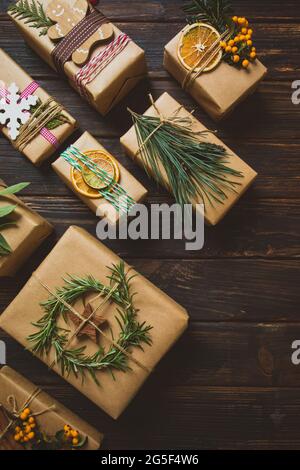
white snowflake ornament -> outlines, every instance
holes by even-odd
[[[7,97],[0,100],[0,123],[7,126],[9,130],[8,134],[10,138],[14,141],[19,134],[19,130],[20,126],[28,121],[30,117],[30,112],[29,114],[30,107],[36,104],[38,100],[38,97],[31,95],[25,98],[21,98],[20,95],[19,89],[15,83],[11,83],[8,89],[8,93]]]

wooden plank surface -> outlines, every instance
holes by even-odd
[[[259,176],[254,185],[218,227],[206,228],[204,249],[198,253],[185,251],[183,241],[106,241],[107,245],[131,263],[158,286],[187,308],[191,318],[189,330],[162,362],[125,413],[116,423],[65,382],[35,359],[4,333],[0,337],[7,343],[9,364],[47,390],[106,434],[105,449],[166,448],[246,448],[253,449],[300,448],[300,368],[291,363],[291,345],[294,339],[300,339],[299,296],[300,276],[299,262],[300,254],[300,136],[299,129],[300,107],[291,103],[291,82],[300,78],[300,1],[294,0],[284,1],[234,0],[237,13],[251,18],[262,60],[269,67],[269,74],[256,93],[248,99],[225,121],[216,125],[198,107],[195,114],[206,126],[217,130],[221,139],[258,171]],[[142,113],[147,105],[147,94],[150,90],[156,98],[166,90],[191,110],[196,107],[194,102],[162,68],[163,47],[185,23],[180,8],[182,0],[101,1],[101,9],[139,44],[145,49],[149,68],[149,80],[145,80],[105,119],[94,111],[62,80],[30,50],[4,12],[9,1],[1,0],[0,45],[71,112],[80,122],[80,131],[87,130],[97,137],[149,190],[148,204],[173,201],[169,195],[150,181],[136,165],[123,154],[118,138],[130,127],[127,105]],[[50,164],[57,156],[40,168],[35,168],[0,137],[0,174],[10,185],[22,179],[31,181],[31,185],[24,191],[24,200],[55,225],[55,233],[36,253],[13,280],[0,280],[0,312],[6,307],[69,225],[76,224],[95,234],[96,218],[64,185],[52,170]],[[148,426],[139,425],[142,413]]]

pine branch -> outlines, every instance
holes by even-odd
[[[29,24],[31,28],[41,29],[39,36],[46,35],[49,28],[54,24],[51,19],[47,17],[42,5],[39,1],[33,0],[20,0],[16,3],[8,7],[8,12],[12,14],[15,18],[25,20],[25,24]]]
[[[34,325],[39,331],[29,336],[28,340],[33,344],[32,351],[41,355],[49,353],[50,349],[54,347],[57,362],[60,366],[62,375],[74,374],[77,378],[79,375],[83,379],[88,372],[97,384],[96,371],[107,369],[113,374],[113,369],[125,372],[130,369],[127,356],[118,348],[113,345],[105,352],[101,345],[94,355],[85,355],[85,346],[75,349],[67,349],[69,331],[57,326],[58,317],[62,314],[66,323],[68,319],[68,308],[55,297],[51,297],[41,304],[46,314],[38,321]],[[89,292],[97,292],[104,296],[111,292],[111,288],[117,283],[118,288],[112,292],[111,298],[118,306],[116,319],[120,327],[120,332],[116,343],[126,351],[132,347],[142,348],[142,344],[151,345],[150,331],[152,327],[137,321],[137,311],[133,304],[133,295],[131,291],[130,282],[132,278],[126,273],[124,262],[120,262],[118,265],[114,265],[110,268],[111,274],[107,277],[110,282],[110,288],[90,276],[84,278],[72,277],[67,278],[63,287],[56,290],[57,296],[63,299],[68,304],[73,305],[77,299]]]
[[[221,33],[226,30],[227,26],[231,23],[230,15],[231,17],[232,11],[231,0],[189,0],[183,7],[183,11],[188,14],[188,19],[189,23],[202,22],[210,24],[214,27]]]
[[[205,136],[205,132],[195,134],[191,129],[191,122],[189,118],[177,118],[166,120],[162,126],[159,118],[136,114],[130,110],[133,118],[143,165],[148,176],[153,176],[158,183],[165,185],[164,178],[161,171],[160,164],[164,168],[168,181],[168,186],[179,205],[190,204],[200,195],[205,203],[206,199],[212,206],[214,202],[221,203],[227,199],[226,190],[235,191],[235,186],[240,184],[235,181],[230,181],[230,177],[242,177],[241,173],[227,166],[228,155],[224,147],[218,145],[200,141],[198,137]]]

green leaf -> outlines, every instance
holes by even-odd
[[[9,254],[13,251],[12,250],[10,246],[7,242],[2,234],[0,232],[0,256],[4,256]]]
[[[25,188],[30,184],[29,182],[25,182],[23,183],[19,183],[6,188],[0,191],[0,196],[9,195],[15,194],[19,192]]]
[[[8,205],[1,208],[0,209],[0,218],[4,217],[10,214],[16,209],[17,205]]]

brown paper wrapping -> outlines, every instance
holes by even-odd
[[[90,97],[90,103],[103,115],[107,114],[112,108],[116,104],[133,89],[140,80],[146,76],[147,70],[144,51],[132,41],[131,41],[115,59],[111,61],[90,84],[87,85],[87,91]],[[13,15],[9,14],[23,35],[25,40],[35,52],[39,55],[54,69],[55,67],[52,60],[51,53],[56,45],[46,36],[39,36],[39,30],[31,27],[22,20],[14,18]],[[65,65],[65,74],[72,87],[76,89],[73,79],[79,69],[72,61],[68,61]],[[91,58],[101,51],[107,44],[95,48],[91,55]],[[39,0],[45,10],[50,2],[50,0]],[[113,24],[115,38],[122,32]],[[75,0],[70,0],[69,3],[74,4]]]
[[[94,199],[83,196],[74,188],[71,177],[71,166],[60,156],[52,165],[52,167],[70,189],[91,209],[94,213],[106,218],[112,225],[118,221],[121,214],[113,206],[107,202],[105,198]],[[135,201],[140,203],[147,195],[147,190],[117,161],[120,171],[120,178],[119,183],[126,191],[128,195],[132,197]],[[106,150],[92,135],[85,131],[80,138],[72,144],[82,152],[89,150]]]
[[[223,118],[231,112],[237,104],[238,104],[255,90],[260,82],[265,76],[267,72],[266,68],[260,61],[256,60],[255,62],[251,63],[248,69],[239,69],[230,65],[223,61],[213,70],[209,72],[201,74],[193,83],[191,82],[187,90],[200,106],[202,106],[211,117],[217,121]],[[180,32],[165,46],[164,57],[164,66],[169,73],[181,84],[182,84],[188,72],[181,63],[177,56],[178,45],[181,34]]]
[[[213,133],[208,133],[205,139],[209,142],[221,145],[227,149],[229,156],[227,166],[243,173],[243,178],[238,178],[230,177],[231,181],[236,181],[241,184],[235,188],[238,193],[228,190],[225,191],[228,197],[222,204],[215,203],[214,207],[210,203],[205,203],[205,219],[207,224],[215,225],[219,222],[247,189],[256,177],[257,173],[242,160],[219,139]],[[132,126],[126,134],[121,137],[121,142],[127,154],[143,167],[141,156],[138,152],[139,147],[134,126]],[[161,113],[166,118],[173,115],[180,108],[180,104],[167,93],[163,93],[156,102],[156,106]],[[190,117],[193,123],[192,128],[196,131],[203,131],[207,130],[204,126],[189,113],[183,106],[177,114],[177,116]],[[145,113],[145,115],[154,116],[158,116],[155,109],[152,105]],[[167,183],[168,179],[162,166],[160,166],[162,173],[164,176],[165,186],[169,191],[171,190]],[[204,203],[200,196],[196,200],[192,201],[193,205]],[[148,167],[150,172],[150,167]]]
[[[14,81],[19,88],[20,92],[34,80],[8,55],[0,48],[0,61],[1,65],[0,74],[0,79],[7,87]],[[56,148],[48,142],[45,138],[40,135],[38,135],[27,144],[22,152],[34,165],[39,165],[55,152]],[[70,123],[65,123],[56,128],[51,131],[60,143],[67,139],[67,137],[71,135],[76,126],[76,120],[65,111],[63,112],[69,119]],[[37,96],[44,102],[50,97],[40,86],[33,94]],[[8,136],[8,130],[6,126],[1,126],[2,133],[10,140]],[[13,141],[10,142],[14,145]]]
[[[86,450],[97,450],[102,443],[103,437],[97,430],[88,424],[46,393],[42,391],[31,403],[29,406],[32,412],[35,413],[54,405],[54,409],[38,416],[37,421],[43,431],[48,435],[53,436],[67,424],[78,431],[83,436],[88,436],[87,442],[83,449]],[[9,410],[7,403],[7,397],[12,394],[16,399],[19,408],[37,388],[34,384],[12,369],[5,365],[0,371],[0,403]],[[0,442],[0,450],[6,450],[4,440]]]
[[[0,196],[0,208],[10,204],[17,204],[15,211],[7,217],[7,220],[14,222],[16,225],[5,227],[1,232],[11,247],[13,252],[6,256],[0,256],[0,277],[9,276],[13,276],[21,266],[39,246],[48,235],[52,232],[53,228],[48,221],[32,210],[17,197],[14,195],[9,196]],[[4,182],[0,179],[0,190],[5,188]]]
[[[72,226],[66,232],[49,255],[39,267],[36,274],[40,280],[46,284],[52,290],[63,285],[62,279],[67,273],[80,276],[91,275],[108,285],[108,281],[106,277],[110,272],[107,267],[120,261],[119,257],[82,229]],[[138,275],[132,281],[132,292],[136,292],[135,305],[139,310],[138,316],[140,321],[145,321],[153,327],[151,331],[152,346],[143,345],[144,352],[137,348],[132,348],[133,357],[149,370],[153,369],[187,327],[188,316],[184,309],[142,276]],[[130,371],[126,372],[114,371],[115,381],[109,371],[98,371],[96,375],[101,385],[97,386],[88,374],[83,385],[80,377],[76,378],[72,374],[65,379],[115,419],[119,416],[131,401],[146,379],[149,373],[129,359]],[[25,339],[36,330],[32,324],[42,316],[43,312],[39,304],[50,296],[33,276],[0,318],[0,327],[27,348],[30,343]],[[120,329],[115,318],[116,306],[110,302],[101,313],[108,320],[109,326],[105,331],[108,335],[110,326],[114,334],[114,338],[118,338]],[[74,339],[71,347],[87,345],[87,353],[95,353],[98,349],[98,345],[85,337]],[[49,365],[55,360],[52,350],[49,356],[40,358]],[[97,340],[107,349],[111,344],[102,338]],[[81,301],[74,305],[78,312],[82,312],[83,307]],[[53,369],[60,374],[60,367],[55,365]],[[72,323],[67,327],[74,331]]]

